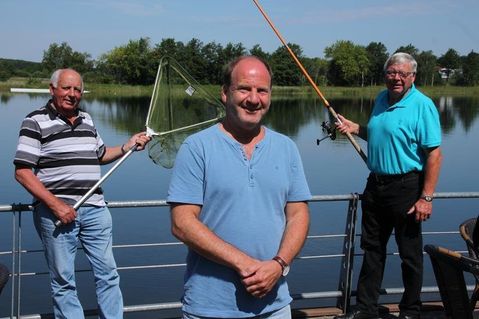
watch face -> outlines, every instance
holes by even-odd
[[[290,267],[289,265],[285,267],[284,268],[282,274],[282,276],[286,276],[289,272],[290,271]]]
[[[433,199],[432,196],[425,196],[423,197],[425,201],[430,202],[432,202]]]

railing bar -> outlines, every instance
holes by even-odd
[[[185,245],[181,242],[168,242],[166,243],[160,243],[142,244],[127,244],[113,245],[113,248],[130,248],[145,247],[164,246]]]
[[[154,269],[161,268],[169,268],[182,267],[186,266],[186,263],[180,263],[176,264],[159,264],[155,265],[135,266],[125,266],[119,267],[116,269],[121,270],[125,270],[144,269],[149,269],[156,268]]]
[[[141,200],[139,201],[112,201],[107,203],[107,206],[111,208],[146,207],[169,206],[166,202],[166,200]],[[460,199],[468,199],[479,198],[479,192],[441,192],[439,193],[434,193],[435,199],[449,199],[453,198]],[[343,195],[313,195],[311,202],[332,201],[346,201],[354,199],[355,194],[345,194]],[[34,208],[30,205],[24,204],[14,204],[12,205],[0,205],[0,213],[7,212],[11,212],[15,210],[20,211],[30,211]]]

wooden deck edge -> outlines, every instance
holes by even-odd
[[[326,307],[322,308],[308,308],[292,309],[292,317],[296,319],[305,318],[331,318],[337,315],[342,314],[342,310],[338,308],[334,307]],[[444,314],[444,308],[442,302],[424,302],[422,306],[421,313],[422,317],[429,318],[428,314],[431,314],[430,318],[437,318],[437,314]],[[379,311],[381,316],[386,316],[389,314],[396,315],[399,313],[399,309],[398,304],[382,304]]]

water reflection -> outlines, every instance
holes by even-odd
[[[98,117],[106,121],[115,129],[125,133],[132,134],[144,128],[150,101],[150,97],[96,97],[84,96],[83,108],[92,114],[94,118]],[[312,121],[332,121],[332,117],[325,118],[324,106],[316,97],[287,97],[275,96],[272,103],[271,110],[265,120],[266,125],[289,136],[296,136],[302,126]],[[479,97],[475,96],[463,97],[448,97],[444,96],[432,99],[439,111],[443,132],[447,134],[458,125],[468,132],[479,115]],[[374,102],[372,98],[337,98],[328,100],[336,112],[358,123],[367,123]],[[1,104],[7,105],[16,94],[5,93],[0,95]],[[25,94],[25,96],[38,98],[39,94]]]

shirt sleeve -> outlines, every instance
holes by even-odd
[[[32,119],[27,117],[23,120],[19,134],[19,137],[15,156],[14,161],[14,165],[28,166],[32,168],[36,167],[41,153],[41,133],[40,128],[37,122]]]
[[[432,101],[429,101],[429,103],[425,103],[423,109],[422,118],[422,122],[419,128],[419,137],[420,145],[424,148],[438,147],[441,143],[441,129],[439,115],[437,109]]]
[[[311,200],[312,196],[310,192],[309,188],[304,171],[302,161],[298,150],[295,144],[291,140],[291,148],[290,152],[291,156],[291,179],[290,189],[288,193],[288,197],[287,201],[289,202],[306,201]]]
[[[203,205],[204,193],[204,160],[199,149],[191,142],[187,140],[181,146],[178,152],[173,170],[168,192],[167,201],[169,203],[181,203]]]

